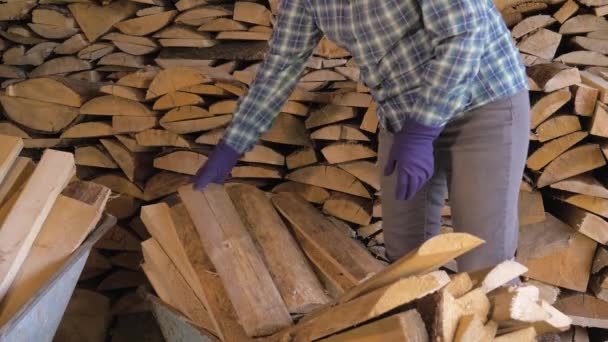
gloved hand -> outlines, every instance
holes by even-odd
[[[209,156],[205,164],[201,167],[193,178],[194,186],[195,190],[201,191],[210,183],[222,184],[232,169],[240,158],[242,155],[223,142],[220,142]]]
[[[437,127],[431,127],[412,121],[407,121],[400,131],[394,134],[394,138],[389,155],[388,161],[385,167],[384,174],[389,177],[396,169],[397,175],[397,182],[395,193],[397,200],[407,200],[413,197],[431,177],[434,172],[434,164],[433,141],[441,132],[443,128]]]

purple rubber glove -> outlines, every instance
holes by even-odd
[[[220,142],[213,151],[204,165],[199,169],[197,173],[193,178],[194,186],[195,190],[201,191],[210,183],[222,184],[232,169],[237,163],[241,156],[242,155],[223,142]]]
[[[407,200],[412,198],[432,176],[434,172],[434,164],[433,141],[441,132],[443,128],[437,127],[431,127],[412,121],[407,121],[399,132],[395,133],[388,160],[384,172],[385,176],[390,176],[393,172],[397,171],[397,183],[395,191],[396,200]]]

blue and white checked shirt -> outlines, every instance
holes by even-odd
[[[223,139],[231,147],[241,153],[249,150],[261,134],[269,129],[274,119],[298,82],[308,60],[323,34],[339,45],[348,49],[361,70],[361,78],[378,104],[378,114],[381,125],[392,131],[399,131],[405,120],[414,120],[425,125],[442,126],[457,114],[514,94],[527,88],[527,79],[523,65],[506,26],[491,0],[282,0],[266,58],[260,66],[247,94],[240,98],[234,117]]]

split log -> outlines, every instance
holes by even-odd
[[[149,178],[145,184],[144,193],[144,200],[148,202],[156,200],[162,197],[170,195],[177,192],[178,188],[184,185],[191,183],[191,176],[166,171],[162,171]]]
[[[78,52],[77,57],[84,60],[94,61],[99,59],[115,51],[114,45],[107,43],[94,43],[84,48]]]
[[[110,30],[114,24],[135,14],[138,8],[136,3],[125,0],[117,0],[107,6],[101,6],[90,3],[75,3],[68,6],[72,14],[80,27],[90,42],[94,42],[96,39]],[[103,21],[98,19],[103,17]]]
[[[242,325],[249,336],[255,336],[271,334],[292,323],[289,314],[271,277],[257,252],[252,240],[239,218],[237,212],[224,189],[220,186],[211,185],[201,193],[195,192],[190,185],[179,189],[179,193],[200,235],[205,237],[202,242],[224,284]],[[228,241],[234,248],[229,250],[217,248]],[[248,300],[244,299],[242,294],[247,294]],[[249,291],[243,291],[243,287],[247,287]],[[254,293],[263,294],[260,298]],[[263,297],[263,301],[257,300]]]
[[[599,76],[593,74],[587,71],[580,71],[580,73],[583,83],[588,86],[595,88],[599,90],[599,96],[598,100],[604,103],[608,103],[608,82]]]
[[[100,141],[110,154],[114,160],[122,170],[127,177],[132,182],[142,180],[148,177],[151,173],[151,157],[149,154],[139,153],[133,153],[130,151],[122,144],[118,141],[109,139],[100,139]]]
[[[108,173],[93,179],[93,182],[103,185],[109,188],[116,193],[126,194],[133,197],[144,200],[144,196],[142,190],[136,185],[118,173]]]
[[[557,157],[588,136],[588,133],[583,131],[578,131],[564,136],[549,142],[545,144],[531,154],[527,161],[527,167],[534,171],[538,171],[557,158]]]
[[[323,207],[323,211],[334,217],[360,225],[368,225],[371,221],[371,215],[369,205],[366,201],[356,197],[343,194],[336,194],[327,199],[324,203]]]
[[[540,142],[544,142],[575,132],[580,131],[582,128],[578,116],[572,115],[560,115],[549,119],[544,122],[537,127],[536,132],[537,137]]]
[[[562,35],[546,29],[541,29],[524,39],[517,45],[518,49],[522,52],[548,60],[553,60],[562,39]],[[544,90],[547,92],[558,89],[560,88],[554,88],[551,90]]]
[[[139,210],[141,205],[141,201],[131,196],[123,194],[120,194],[115,197],[113,197],[108,201],[106,211],[111,215],[115,216],[119,220],[129,218],[136,214]]]
[[[45,219],[48,215],[56,199],[73,174],[75,167],[73,157],[70,153],[48,150],[44,154],[36,169],[20,193],[14,194],[15,202],[9,207],[7,203],[2,207],[6,209],[5,218],[0,229],[0,238],[3,257],[0,267],[2,275],[0,285],[0,299],[5,296],[33,245],[34,240],[39,233]]]
[[[119,226],[115,226],[110,230],[96,243],[94,247],[99,249],[121,251],[135,251],[133,252],[141,251],[140,240],[139,238],[129,231]]]
[[[548,15],[534,15],[536,16],[531,16],[523,20],[513,27],[511,31],[512,35],[516,40],[530,33],[549,26],[555,23],[556,21],[554,18]]]
[[[111,71],[118,70],[116,71],[131,70],[122,68],[144,68],[144,58],[140,56],[136,56],[128,53],[120,52],[113,52],[115,53],[108,54],[104,56],[97,61],[97,66],[109,66],[107,67],[100,67],[96,70],[106,70]]]
[[[555,305],[556,308],[571,318],[573,325],[587,327],[594,327],[604,329],[608,329],[608,309],[604,301],[585,294],[575,294],[575,295],[558,300]]]
[[[365,198],[371,198],[368,192],[359,181],[347,172],[332,166],[309,166],[292,172],[286,176],[286,179],[297,182],[312,185],[353,195]]]
[[[541,223],[520,227],[519,246],[517,257],[517,261],[528,267],[527,277],[550,284],[578,291],[586,291],[589,275],[597,243],[588,237],[574,231],[567,225],[548,213],[547,220]]]
[[[7,117],[19,124],[44,133],[59,133],[74,121],[78,116],[78,108],[23,98],[4,96],[0,96],[0,101]]]
[[[191,9],[181,13],[176,17],[174,21],[179,24],[183,24],[195,26],[203,25],[206,21],[212,19],[212,18],[229,16],[234,13],[228,8],[217,6],[203,6],[197,8]]]
[[[601,244],[604,244],[608,243],[608,222],[598,216],[574,206],[566,204],[563,204],[558,212],[558,215],[562,220],[580,233],[585,235]]]
[[[309,135],[303,122],[296,117],[288,114],[280,113],[269,130],[262,135],[260,139],[264,141],[282,144],[301,146],[310,146],[310,140]]]
[[[608,57],[600,53],[592,51],[576,51],[574,52],[567,53],[555,58],[555,60],[563,63],[571,65],[584,66],[608,66]]]
[[[240,160],[246,162],[265,164],[272,165],[276,165],[280,166],[285,165],[285,157],[271,148],[261,145],[255,145],[252,149],[245,153]]]
[[[368,321],[393,309],[416,300],[436,291],[449,282],[449,278],[445,272],[440,271],[421,276],[413,276],[409,278],[402,279],[373,291],[357,299],[325,309],[306,318],[287,332],[296,341],[309,341],[321,338]]]
[[[80,113],[89,115],[122,116],[153,116],[157,113],[153,112],[140,102],[113,95],[107,95],[94,98],[87,102],[80,109]]]
[[[311,139],[322,140],[329,140],[333,141],[344,140],[369,141],[369,138],[358,129],[356,127],[349,125],[341,125],[333,125],[327,126],[317,130],[311,134]]]
[[[547,64],[540,64],[532,66],[527,69],[527,73],[544,92],[550,93],[557,90],[580,83],[581,79],[580,74],[577,68],[572,68],[560,63],[551,63]]]
[[[151,129],[157,126],[158,121],[156,117],[152,116],[112,116],[112,128],[116,134],[131,133],[135,133]]]
[[[564,34],[574,34],[585,33],[595,31],[604,30],[608,29],[608,22],[605,18],[592,15],[584,14],[586,15],[579,15],[568,20],[560,27],[559,33]]]
[[[200,168],[207,160],[207,156],[191,151],[176,151],[154,158],[154,168],[165,170],[190,175],[195,175]]]
[[[190,143],[180,136],[172,132],[163,130],[155,129],[151,129],[135,134],[135,136],[137,143],[143,146],[164,146],[183,147],[188,148],[190,147]]]
[[[169,24],[169,22],[173,19],[177,12],[178,11],[167,11],[161,13],[143,16],[131,19],[114,24],[114,26],[124,34],[136,36],[144,36],[157,31]]]
[[[182,107],[174,108],[165,114],[160,120],[160,124],[171,122],[187,120],[198,119],[214,116],[206,110],[198,106],[184,106]]]
[[[167,122],[161,123],[161,126],[167,130],[176,134],[187,134],[204,131],[210,130],[227,125],[232,119],[232,115],[220,115],[218,116],[214,116],[191,120],[186,120]]]
[[[460,233],[452,233],[448,234],[442,234],[431,239],[426,242],[420,247],[395,262],[371,279],[364,281],[338,299],[341,303],[360,296],[368,292],[390,283],[396,279],[431,271],[445,264],[451,260],[461,255],[482,244],[483,240],[478,239],[468,234]]]
[[[322,204],[330,197],[330,193],[326,190],[322,188],[315,186],[301,183],[286,181],[288,182],[283,182],[273,188],[272,192],[277,193],[285,192],[289,192],[297,194],[306,200],[312,203],[318,204]]]
[[[535,342],[537,334],[533,326],[528,328],[523,329],[513,332],[509,333],[499,336],[494,339],[495,342],[509,342],[513,341],[524,342]]]
[[[329,300],[299,247],[271,203],[269,198],[261,191],[250,185],[234,184],[227,187],[227,191],[236,209],[252,236],[269,269],[271,275],[290,313],[306,313],[318,306],[328,303]]]
[[[355,161],[337,165],[342,169],[354,176],[358,179],[367,184],[371,186],[376,190],[380,190],[380,174],[377,164],[369,161]]]
[[[593,117],[591,125],[590,134],[593,135],[603,137],[608,137],[608,130],[604,126],[608,124],[608,108],[603,104],[598,102]]]
[[[567,179],[562,181],[551,184],[551,188],[562,190],[570,192],[603,198],[608,198],[608,190],[590,173],[585,173]]]
[[[70,139],[81,138],[90,138],[110,136],[114,135],[115,133],[111,125],[104,122],[100,122],[92,121],[90,122],[82,123],[74,125],[67,129],[61,134],[60,138],[65,139],[72,138]]]
[[[595,88],[580,83],[574,87],[575,97],[574,108],[575,114],[583,116],[592,116],[594,111],[599,94],[599,90]]]
[[[537,186],[541,188],[576,175],[604,166],[606,161],[598,145],[591,144],[587,144],[572,149],[566,152],[555,159],[547,166],[537,181]]]
[[[322,269],[330,267],[332,270],[339,269],[340,278],[345,277],[353,285],[370,275],[381,271],[383,266],[358,244],[354,241],[340,233],[336,226],[317,210],[298,196],[287,193],[279,193],[272,196],[272,201],[279,211],[291,224],[302,247],[318,268]],[[310,256],[311,250],[323,254],[323,260]],[[343,279],[334,279],[335,283],[345,284]]]
[[[363,325],[347,331],[334,335],[322,340],[325,342],[342,342],[355,341],[364,339],[371,342],[392,341],[396,341],[401,340],[415,342],[427,342],[428,338],[424,323],[421,318],[419,313],[415,310],[410,310],[405,312],[393,315],[375,322]]]
[[[176,91],[165,94],[156,100],[153,106],[153,110],[167,110],[178,107],[190,105],[199,105],[205,102],[200,96],[194,94],[180,91]]]
[[[307,147],[295,151],[286,157],[285,161],[286,161],[287,168],[291,170],[294,169],[314,164],[318,162],[318,161],[315,149],[311,147]]]
[[[68,106],[79,107],[91,96],[92,87],[86,88],[87,84],[64,78],[36,78],[10,85],[6,90],[7,96],[13,96]]]
[[[327,105],[311,113],[306,121],[306,128],[309,129],[342,121],[350,119],[356,117],[356,113],[354,108],[342,106],[335,105]]]
[[[356,160],[372,158],[376,156],[376,152],[366,146],[361,144],[347,143],[334,143],[320,150],[326,159],[330,164],[335,164],[353,161]]]
[[[498,322],[499,326],[506,327],[518,327],[530,323],[545,321],[550,318],[549,314],[541,305],[539,301],[539,293],[538,289],[532,286],[519,286],[517,287],[501,289],[489,297],[492,303],[492,310],[491,319]]]
[[[86,146],[82,147],[77,147],[75,150],[75,164],[77,165],[88,166],[111,169],[117,169],[118,165],[114,161],[111,156],[106,153],[106,152],[95,146]]]
[[[23,157],[17,157],[8,170],[0,183],[0,207],[9,199],[11,195],[20,190],[27,181],[35,169],[35,164],[31,159]],[[329,194],[327,194],[328,198]]]
[[[553,114],[563,106],[570,101],[571,97],[571,92],[567,89],[562,89],[545,96],[538,101],[534,104],[531,110],[531,121],[532,119],[531,128],[536,129],[539,125]]]
[[[88,61],[84,61],[75,57],[69,56],[63,57],[57,57],[53,59],[47,61],[33,69],[29,74],[29,77],[37,77],[55,75],[86,70],[90,70],[92,66]]]
[[[518,222],[520,226],[532,224],[537,223],[544,221],[546,217],[545,212],[542,195],[539,191],[530,191],[520,190],[519,194],[518,209]]]
[[[235,178],[259,178],[278,179],[282,179],[281,170],[276,168],[265,166],[235,166],[231,172],[231,176]]]
[[[528,271],[526,267],[516,262],[512,261],[505,261],[492,269],[484,278],[481,285],[483,292],[487,294],[500,287],[519,277]]]
[[[553,17],[561,24],[562,24],[571,17],[578,12],[578,11],[580,7],[576,1],[572,0],[568,0],[562,5],[558,11],[554,13]]]
[[[146,100],[150,100],[171,92],[179,90],[187,87],[196,85],[201,83],[205,83],[206,78],[194,69],[186,67],[175,67],[166,69],[157,73],[149,85],[146,96]]]

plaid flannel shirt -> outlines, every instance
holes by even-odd
[[[506,26],[491,0],[282,0],[279,12],[265,59],[260,66],[247,94],[239,99],[234,118],[222,140],[239,152],[245,152],[253,146],[260,135],[269,129],[274,119],[298,82],[308,60],[323,34],[339,45],[349,50],[360,69],[362,82],[369,88],[373,98],[377,102],[380,125],[392,131],[399,131],[405,120],[414,120],[419,123],[436,127],[444,125],[458,114],[527,89],[527,79],[524,67]]]

